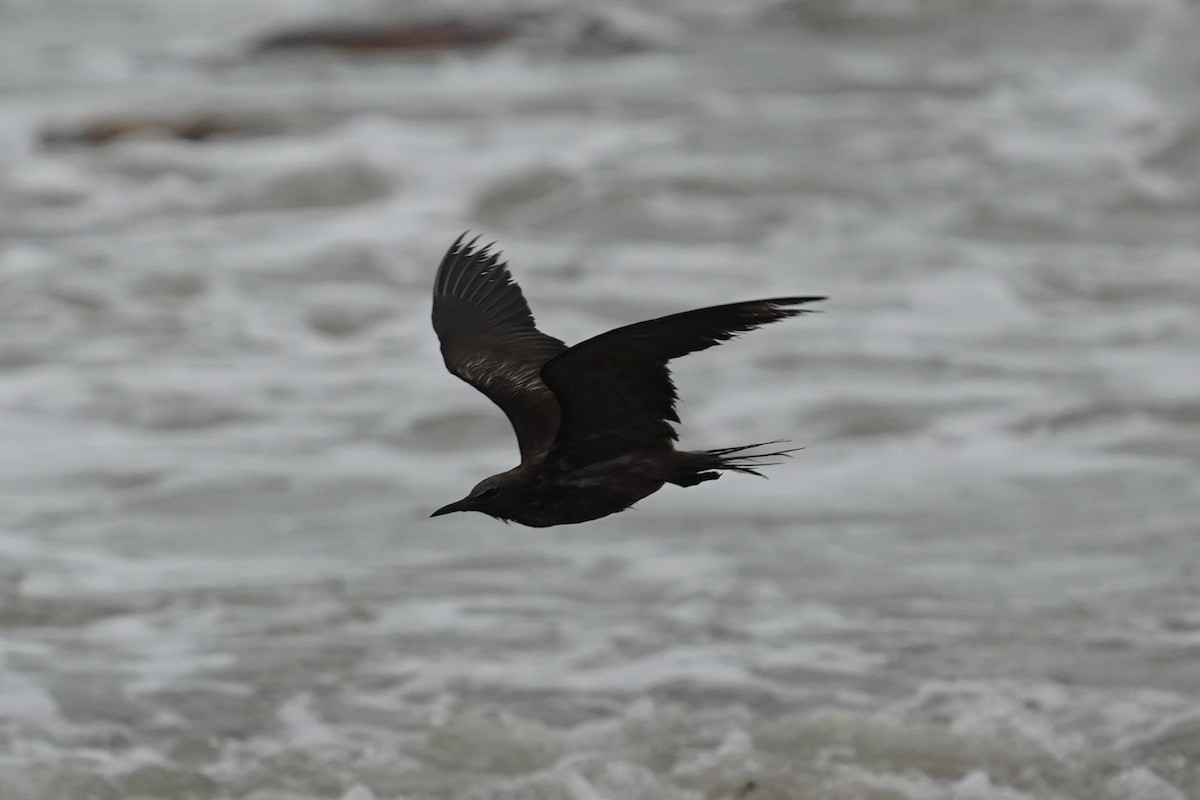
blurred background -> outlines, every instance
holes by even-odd
[[[1180,0],[515,0],[485,4],[307,0],[0,0],[0,800],[232,799],[705,800],[1190,800],[1200,793],[1200,6]],[[428,321],[430,284],[442,251],[468,227],[500,242],[544,330],[571,343],[617,325],[698,306],[779,294],[830,294],[823,310],[679,362],[683,445],[697,449],[787,437],[806,449],[762,480],[733,475],[695,489],[666,488],[627,513],[586,525],[534,531],[476,515],[426,516],[518,458],[508,423],[483,397],[445,372]]]

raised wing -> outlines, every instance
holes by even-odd
[[[569,468],[607,459],[637,449],[667,447],[678,435],[670,423],[679,421],[674,405],[678,397],[667,366],[669,361],[692,352],[703,350],[770,322],[809,311],[787,307],[826,299],[822,297],[790,297],[736,303],[699,309],[624,326],[602,334],[574,346],[547,362],[541,374],[561,406],[561,421],[550,459]]]
[[[539,375],[544,363],[567,348],[561,341],[538,331],[533,317],[521,291],[492,245],[476,247],[477,238],[464,243],[465,233],[458,238],[444,256],[436,277],[433,296],[432,320],[448,370],[482,392],[505,412],[517,436],[522,462],[546,452],[556,436],[559,424],[559,404]]]

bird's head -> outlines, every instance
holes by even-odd
[[[514,517],[520,506],[519,493],[513,485],[510,477],[506,472],[490,477],[478,483],[466,497],[442,507],[432,513],[431,517],[462,511],[478,511],[499,519],[509,520]]]

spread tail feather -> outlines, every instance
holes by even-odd
[[[785,440],[771,441],[740,446],[714,449],[705,451],[685,451],[679,453],[680,459],[676,474],[667,480],[679,486],[692,486],[702,482],[719,478],[721,471],[732,471],[764,477],[758,470],[762,467],[775,465],[782,462],[762,460],[776,458],[790,458],[791,454],[804,448],[795,448],[766,452],[751,453],[746,451],[787,442]]]

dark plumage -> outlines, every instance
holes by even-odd
[[[676,393],[667,365],[672,359],[713,346],[765,324],[808,311],[795,306],[825,299],[815,296],[776,298],[708,307],[620,327],[568,348],[563,342],[538,331],[527,303],[497,251],[464,240],[465,234],[456,240],[442,260],[435,282],[432,317],[448,370],[488,396],[508,417],[518,438],[521,460],[519,466],[481,481],[466,498],[438,509],[432,516],[471,510],[534,527],[583,522],[620,512],[668,483],[686,487],[718,478],[723,469],[758,475],[757,468],[792,451],[748,452],[773,442],[703,451],[675,450]]]

